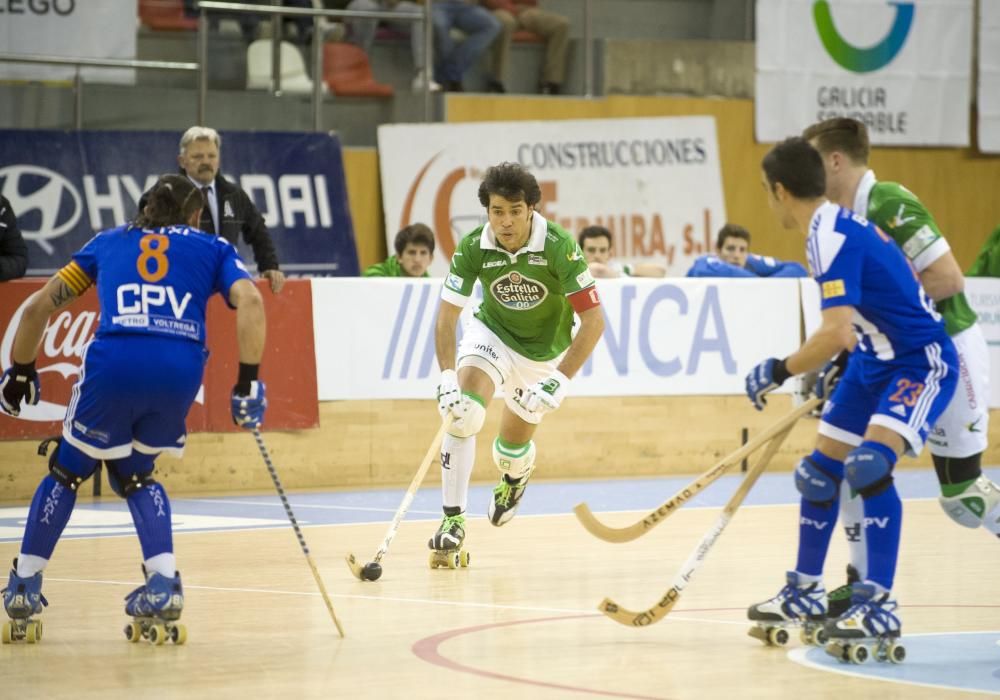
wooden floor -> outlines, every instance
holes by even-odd
[[[425,541],[435,527],[430,521],[404,523],[385,561],[384,579],[374,584],[354,580],[342,559],[348,550],[368,559],[384,535],[385,523],[307,527],[303,530],[348,634],[338,637],[290,528],[178,534],[175,545],[185,584],[188,643],[180,647],[131,644],[124,640],[122,599],[138,582],[139,547],[133,536],[68,539],[60,543],[46,575],[43,642],[0,646],[0,697],[147,698],[567,698],[578,697],[685,698],[918,698],[969,697],[968,692],[842,674],[859,667],[815,667],[796,662],[797,638],[787,649],[767,648],[746,635],[745,607],[777,592],[792,561],[797,508],[788,504],[741,508],[689,586],[674,613],[656,626],[636,630],[619,626],[596,612],[595,606],[606,594],[629,608],[646,608],[660,598],[678,567],[718,515],[718,508],[686,508],[633,544],[611,545],[592,538],[568,515],[520,517],[498,530],[481,518],[470,520],[468,539],[473,565],[467,570],[428,570]],[[910,643],[938,639],[924,634],[990,632],[993,658],[968,671],[990,674],[1000,690],[1000,610],[1000,544],[983,533],[954,527],[930,499],[906,502],[903,549],[896,590]],[[945,686],[967,673],[939,660],[933,646],[914,649],[899,670],[939,672]],[[830,582],[838,585],[847,554],[838,532],[829,561]],[[0,559],[8,561],[17,553],[17,542],[0,543]],[[626,524],[637,514],[602,514],[609,523]]]

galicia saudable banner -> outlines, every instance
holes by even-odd
[[[136,216],[138,201],[162,173],[176,173],[180,132],[143,132],[0,130],[0,193],[9,200],[28,246],[30,276],[50,275],[62,266],[98,231],[124,224]],[[280,268],[290,275],[353,276],[359,272],[339,139],[329,134],[228,132],[221,134],[220,164],[226,178],[242,187],[255,203],[265,222],[277,251]],[[254,265],[254,255],[242,241],[234,242],[249,267]],[[228,206],[219,212],[223,218],[235,215]]]
[[[756,7],[756,62],[755,135],[759,142],[775,142],[797,134],[812,123],[835,117],[851,117],[867,124],[873,144],[961,146],[969,145],[968,116],[972,54],[973,0],[758,0]]]

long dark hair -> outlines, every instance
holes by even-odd
[[[200,191],[188,178],[175,174],[165,174],[160,177],[148,194],[147,203],[134,222],[137,226],[145,228],[156,228],[164,226],[187,224],[193,213],[204,207],[204,200]]]

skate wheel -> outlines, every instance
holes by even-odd
[[[811,629],[803,628],[800,637],[801,642],[806,645],[817,646],[823,646],[827,641],[827,636],[822,626]]]
[[[906,653],[905,647],[900,644],[894,642],[889,645],[886,653],[887,659],[890,662],[896,664],[902,663],[905,659]]]
[[[41,626],[39,622],[35,621],[30,621],[26,623],[25,636],[26,642],[29,644],[34,644],[41,640]]]
[[[129,642],[135,643],[141,640],[142,636],[141,626],[135,622],[129,622],[124,628],[124,634]]]
[[[460,565],[464,568],[469,566],[471,557],[469,552],[465,550],[460,552]]]
[[[187,633],[186,626],[182,624],[174,624],[170,630],[171,641],[176,645],[183,645],[187,639]]]
[[[166,630],[162,624],[157,623],[150,626],[148,636],[150,643],[157,646],[163,645],[167,638]]]
[[[456,569],[460,567],[460,557],[459,553],[455,552],[447,555],[447,565],[449,569]]]
[[[858,665],[866,663],[869,658],[869,652],[866,646],[862,644],[859,644],[848,647],[847,652],[848,658],[850,662]]]
[[[13,635],[14,625],[12,621],[8,621],[3,624],[0,636],[3,644],[10,644],[13,640]]]
[[[772,627],[767,632],[768,643],[775,646],[785,646],[789,640],[789,634],[786,629],[779,627]]]

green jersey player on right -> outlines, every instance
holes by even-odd
[[[582,366],[604,331],[604,319],[597,292],[580,247],[569,233],[534,210],[542,195],[535,177],[517,163],[503,163],[488,169],[477,193],[489,222],[466,235],[459,243],[444,283],[436,323],[436,350],[441,373],[437,404],[442,417],[453,419],[441,447],[443,521],[429,542],[432,568],[442,561],[451,567],[468,560],[459,558],[465,535],[464,518],[469,482],[475,458],[476,434],[482,429],[488,404],[499,389],[504,396],[504,410],[491,454],[502,475],[487,509],[491,524],[501,526],[513,518],[535,464],[535,447],[532,437],[544,414],[559,407],[572,378]],[[470,301],[477,279],[483,286],[483,301],[467,325],[456,353],[456,327],[463,307]],[[579,315],[579,328],[573,336],[574,312]]]
[[[822,154],[826,173],[826,194],[831,200],[862,215],[895,240],[917,272],[924,289],[933,300],[960,355],[960,377],[955,396],[927,438],[942,492],[940,503],[947,514],[962,526],[973,528],[981,526],[994,535],[1000,536],[1000,491],[981,471],[981,456],[987,445],[989,414],[989,362],[987,346],[973,310],[964,295],[964,275],[932,216],[916,195],[897,182],[879,182],[868,165],[870,147],[866,125],[850,118],[834,118],[809,126],[802,135]],[[851,546],[853,574],[865,579],[865,535],[858,503],[861,498],[841,497],[841,513]]]

